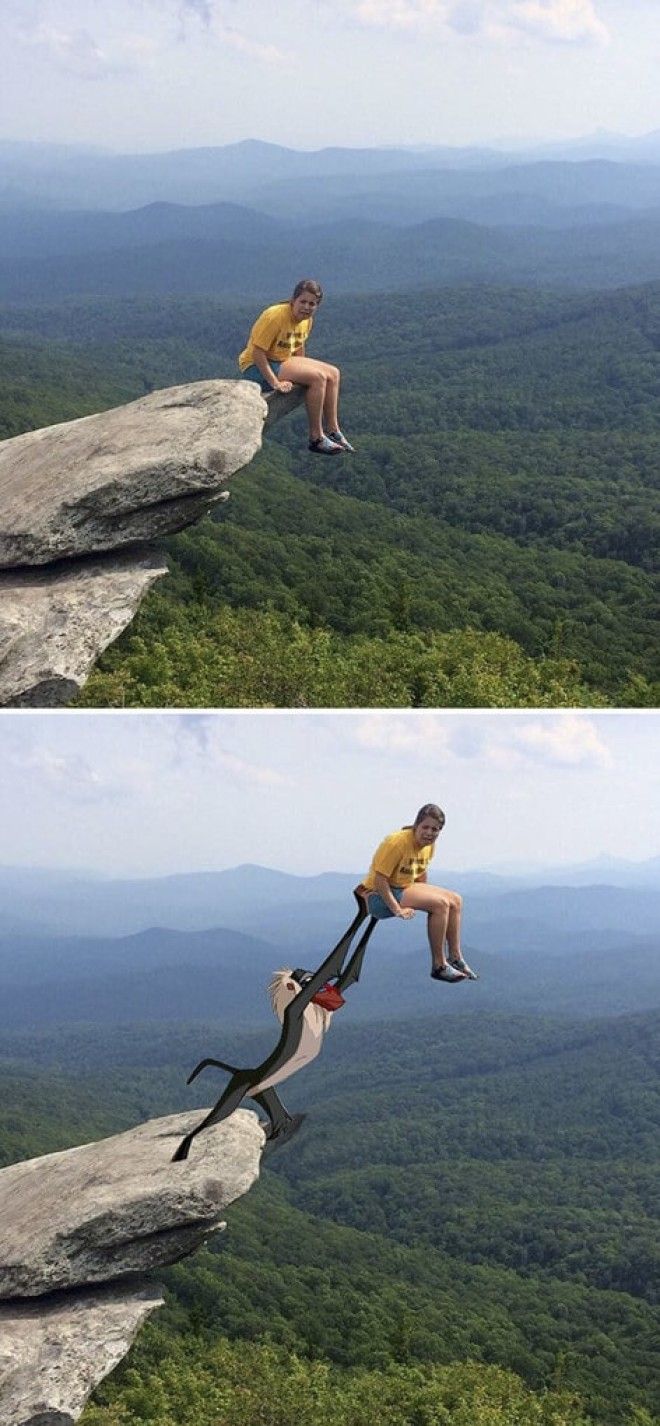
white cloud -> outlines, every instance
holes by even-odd
[[[48,790],[62,797],[63,808],[68,803],[92,804],[109,801],[114,802],[133,795],[137,782],[137,770],[134,765],[124,768],[122,775],[95,767],[85,756],[77,753],[55,751],[41,740],[15,752],[12,762],[28,785],[32,778],[38,788]]]
[[[362,23],[388,28],[415,28],[431,19],[440,18],[447,7],[438,0],[358,0],[355,11],[357,17]]]
[[[606,26],[598,17],[593,0],[521,0],[511,6],[510,24],[541,38],[562,43],[578,43],[594,41],[600,43],[607,43],[610,37]]]
[[[449,740],[449,731],[434,714],[404,712],[400,714],[394,713],[376,713],[358,718],[355,724],[347,724],[359,746],[372,752],[409,753],[416,757],[428,755],[431,748],[435,754],[448,748]]]
[[[174,733],[175,746],[174,761],[182,768],[191,761],[208,766],[209,775],[222,771],[230,776],[234,781],[252,786],[271,787],[293,785],[290,779],[266,764],[255,763],[239,756],[231,749],[233,720],[225,716],[221,719],[211,714],[187,715],[178,718],[174,721],[166,717],[160,720],[163,728]]]
[[[286,56],[276,46],[253,38],[229,22],[234,7],[227,5],[226,0],[135,0],[133,5],[109,11],[93,0],[78,8],[79,16],[84,12],[84,24],[71,24],[72,11],[65,0],[26,0],[22,8],[11,1],[5,16],[15,43],[48,59],[54,68],[83,80],[100,80],[150,67],[158,56],[175,46],[185,44],[204,27],[207,44],[229,48],[245,57],[246,62],[269,65],[280,64]],[[144,31],[156,21],[159,28],[148,34]]]
[[[232,27],[222,23],[218,23],[215,28],[218,36],[224,43],[240,53],[264,63],[274,65],[282,63],[286,58],[283,51],[279,50],[276,46],[262,43],[249,37]]]
[[[238,29],[228,21],[228,14],[233,7],[229,7],[225,0],[173,0],[166,0],[166,8],[175,9],[182,24],[180,39],[185,42],[186,36],[185,21],[189,19],[199,20],[209,33],[210,37],[252,60],[268,64],[278,64],[285,60],[285,54],[273,44],[266,44]]]
[[[406,714],[372,714],[360,719],[355,726],[354,740],[366,751],[412,757],[416,759],[481,760],[499,769],[514,768],[531,761],[564,768],[611,767],[612,756],[592,719],[586,716],[569,714],[537,715],[533,720],[522,714],[503,718],[464,717],[429,713]]]
[[[342,7],[347,18],[366,26],[412,33],[432,30],[451,31],[467,37],[476,36],[504,42],[517,36],[544,42],[568,44],[607,43],[610,37],[605,22],[598,16],[596,0],[356,0],[343,0]]]
[[[35,0],[20,11],[14,6],[5,16],[11,41],[18,47],[38,55],[50,62],[54,69],[82,80],[97,81],[140,70],[150,63],[162,47],[161,40],[125,26],[104,26],[104,39],[99,39],[97,29],[99,14],[89,7],[86,19],[93,21],[94,33],[88,24],[71,25],[66,9],[60,0]]]
[[[535,760],[563,767],[596,767],[607,768],[612,766],[612,756],[592,720],[587,717],[576,715],[565,715],[552,719],[543,718],[533,723],[524,723],[514,731],[512,746],[522,754]]]
[[[483,5],[482,0],[461,0],[461,3],[453,4],[447,14],[447,22],[451,28],[460,34],[470,35],[477,34],[483,27]]]
[[[189,12],[201,19],[204,24],[210,25],[213,14],[213,6],[210,0],[181,0],[180,8],[182,13]]]
[[[117,59],[113,59],[100,47],[87,29],[81,28],[70,30],[41,22],[30,34],[24,34],[24,42],[45,54],[60,69],[79,78],[95,80],[117,72],[122,66]]]

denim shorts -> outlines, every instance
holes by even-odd
[[[262,375],[256,365],[252,364],[240,373],[241,377],[259,383],[261,391],[265,393],[270,393],[273,389],[271,385]],[[274,360],[268,360],[274,375],[278,376],[280,367],[282,363]]]
[[[377,891],[371,891],[366,898],[367,907],[369,914],[378,920],[393,917],[395,914]],[[391,886],[390,891],[397,902],[400,903],[405,887]]]

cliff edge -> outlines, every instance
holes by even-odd
[[[157,391],[132,403],[88,417],[25,433],[0,444],[0,707],[49,707],[67,703],[83,685],[97,657],[132,620],[144,593],[168,571],[166,561],[151,541],[197,521],[216,503],[228,497],[224,487],[232,475],[249,464],[262,444],[263,431],[303,402],[303,389],[264,398],[254,382],[218,380],[198,382]]]
[[[120,1135],[16,1164],[0,1170],[0,1418],[4,1426],[73,1426],[93,1388],[126,1354],[142,1322],[163,1302],[161,1289],[142,1274],[191,1254],[211,1233],[224,1229],[223,1210],[246,1192],[257,1178],[265,1134],[255,1113],[241,1109],[197,1138],[189,1160],[175,1164],[170,1160],[178,1142],[204,1115],[203,1109],[149,1121]]]

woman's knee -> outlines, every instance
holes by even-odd
[[[452,911],[462,912],[463,898],[459,893],[443,888],[438,888],[438,894]]]
[[[451,904],[446,894],[439,892],[434,895],[431,899],[431,903],[429,907],[430,914],[437,914],[448,915],[451,908]]]

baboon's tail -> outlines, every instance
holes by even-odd
[[[186,1083],[189,1084],[206,1068],[211,1066],[220,1068],[232,1074],[239,1072],[236,1067],[227,1063],[211,1057],[201,1060],[188,1077]]]

